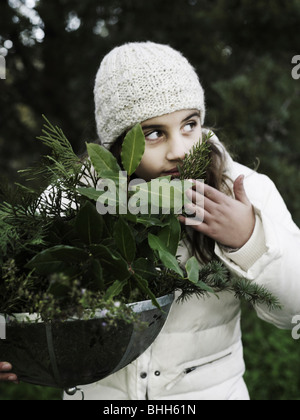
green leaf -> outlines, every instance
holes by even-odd
[[[135,261],[132,265],[132,267],[135,273],[136,273],[143,278],[147,280],[151,280],[149,279],[154,278],[157,276],[157,271],[155,270],[155,266],[148,259],[144,258],[139,258],[139,259]]]
[[[200,274],[201,269],[203,272],[203,269],[200,264],[196,258],[197,257],[191,257],[187,262],[185,267],[186,269],[189,281],[195,284],[202,290],[211,293],[215,294],[215,292],[213,288],[208,285],[204,282],[200,280],[201,277]]]
[[[148,228],[151,227],[155,226],[158,227],[164,227],[168,226],[168,222],[164,221],[163,221],[158,217],[153,216],[149,215],[142,215],[137,217],[135,222],[143,225]]]
[[[160,309],[161,309],[160,305],[159,305],[155,296],[151,290],[150,290],[148,282],[143,278],[136,273],[134,274],[134,278],[140,290],[147,296],[152,300],[153,305]]]
[[[176,216],[172,215],[169,219],[168,221],[168,225],[162,229],[158,235],[158,236],[164,244],[169,252],[173,255],[176,256],[180,239],[181,232],[181,228],[180,223]]]
[[[105,178],[109,172],[110,173],[118,175],[121,170],[115,157],[106,149],[102,146],[96,144],[90,143],[92,144],[87,144],[87,148],[88,154],[90,158],[94,168],[100,178]]]
[[[216,293],[213,288],[212,288],[202,281],[198,281],[197,286],[201,289],[210,293],[215,294],[216,294]]]
[[[149,233],[148,238],[148,242],[150,246],[154,251],[158,251],[163,250],[161,251],[166,251],[165,245],[162,242],[158,237],[154,235]]]
[[[121,172],[121,167],[119,172],[115,172],[103,170],[101,178],[104,179],[108,179],[113,181],[116,185],[116,187],[119,187],[120,182],[124,184],[124,182],[127,183],[127,177],[123,176],[125,172]]]
[[[116,223],[115,228],[114,237],[119,250],[121,254],[125,259],[129,264],[134,260],[136,253],[136,244],[134,236],[129,226],[121,216]]]
[[[121,216],[125,219],[123,220],[126,220],[134,224],[137,224],[138,222],[137,216],[132,214],[128,212],[128,213]]]
[[[149,234],[148,237],[148,241],[150,246],[153,250],[158,252],[161,260],[165,267],[170,269],[174,271],[183,277],[183,273],[179,266],[178,262],[175,256],[170,253],[161,239],[156,236]]]
[[[160,209],[166,214],[170,214],[172,211],[179,214],[187,200],[185,192],[194,185],[189,181],[184,181],[176,179],[172,180],[170,176],[167,177],[162,177],[154,179],[150,182],[130,186],[130,191],[135,193],[131,196],[129,204],[132,202],[134,203],[138,201],[140,202],[140,207],[142,208],[146,207],[147,209],[151,208],[151,214],[158,214]]]
[[[194,257],[193,257],[189,259],[186,264],[186,269],[188,276],[189,281],[190,281],[195,284],[198,284],[199,280],[199,273],[201,268],[200,264],[196,258]]]
[[[132,275],[129,271],[127,263],[121,255],[107,247],[102,245],[93,245],[89,248],[95,258],[99,259],[99,261],[104,270],[104,278],[106,273],[121,281],[126,280]]]
[[[55,246],[44,251],[38,254],[28,263],[27,262],[26,268],[35,269],[39,274],[43,275],[47,275],[64,271],[71,263],[77,263],[86,261],[89,257],[88,253],[83,250],[82,249],[68,246]]]
[[[87,188],[81,187],[76,190],[82,195],[92,200],[97,201],[99,198],[103,193],[102,191],[98,191],[94,188]]]
[[[141,126],[142,125],[138,124],[130,130],[126,136],[123,143],[121,156],[124,169],[125,169],[130,177],[134,173],[140,164],[141,161],[144,154],[145,148],[145,139],[143,131]]]
[[[171,254],[169,252],[161,251],[160,250],[159,255],[161,260],[165,266],[166,267],[174,271],[182,277],[183,277],[183,273],[179,266],[177,259]]]
[[[75,225],[77,232],[84,243],[88,245],[95,244],[99,244],[101,241],[103,230],[103,224],[104,224],[102,216],[98,214],[96,207],[91,202],[86,202],[79,212],[76,219]]]
[[[97,202],[100,207],[97,208],[99,214],[102,208],[104,209],[108,207],[111,209],[111,214],[117,214],[117,207],[120,206],[124,213],[124,206],[127,212],[127,177],[124,176],[124,172],[119,172],[118,174],[110,173],[105,171],[101,174],[104,176],[97,184],[97,189],[89,187],[81,187],[76,190],[82,195],[92,200]],[[106,214],[105,210],[104,212],[100,214]]]
[[[113,284],[107,291],[104,297],[105,300],[109,300],[112,299],[120,294],[123,290],[127,283],[127,280],[123,281],[116,280]]]
[[[95,290],[96,289],[98,291],[104,291],[105,289],[105,285],[103,275],[103,270],[99,261],[94,259],[95,260],[92,260],[90,271],[91,279]]]

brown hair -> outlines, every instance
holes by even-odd
[[[207,170],[206,175],[206,183],[219,191],[223,192],[227,195],[232,196],[232,191],[229,185],[230,179],[226,174],[226,157],[223,151],[214,143],[212,139],[207,139],[210,146],[210,165]],[[200,262],[207,263],[216,258],[214,251],[215,241],[207,236],[193,230],[185,228],[187,240],[190,246],[192,254],[197,257]],[[111,153],[116,157],[121,168],[122,167],[121,156],[121,152],[124,135],[122,135],[114,142],[110,149]]]
[[[206,183],[210,186],[218,190],[229,196],[233,196],[230,186],[231,179],[226,174],[226,157],[224,151],[215,144],[212,139],[207,139],[210,146],[210,156],[211,162],[206,172]],[[196,256],[198,260],[204,263],[207,263],[216,258],[214,250],[215,246],[215,241],[209,237],[194,230],[186,229],[188,242],[190,242],[192,254]]]

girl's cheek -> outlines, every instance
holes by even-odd
[[[160,174],[157,163],[159,163],[159,157],[152,154],[150,154],[146,152],[142,160],[140,165],[136,171],[136,175],[141,179],[145,180],[147,182],[151,181],[152,179],[157,178]]]
[[[148,165],[144,164],[146,163],[142,161],[142,162],[136,171],[136,176],[137,174],[138,178],[145,180],[147,183],[151,178],[151,168],[152,167],[148,168]]]

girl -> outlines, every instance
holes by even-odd
[[[178,252],[183,265],[193,254],[203,263],[217,257],[233,272],[268,288],[281,302],[283,310],[271,311],[262,306],[256,307],[258,316],[280,328],[291,329],[293,316],[300,313],[300,259],[300,233],[275,186],[269,179],[233,161],[217,138],[210,139],[212,162],[207,174],[207,183],[204,187],[204,210],[196,205],[199,201],[196,190],[188,191],[195,213],[204,220],[201,224],[187,228],[188,240],[180,245]],[[141,123],[146,139],[146,151],[135,175],[147,181],[165,175],[177,176],[177,166],[193,146],[201,139],[204,132],[205,108],[203,89],[193,68],[181,54],[168,46],[149,42],[127,44],[113,50],[102,61],[95,83],[96,122],[101,143],[119,157],[121,143],[127,131],[137,123]],[[208,399],[225,400],[249,400],[249,395],[243,377],[245,369],[243,358],[240,323],[240,302],[231,294],[223,291],[219,298],[200,299],[194,298],[182,304],[174,303],[167,321],[160,335],[150,348],[131,365],[100,382],[82,387],[86,399],[103,400],[161,400],[204,400]],[[12,367],[2,365],[1,380],[18,378],[6,371]],[[186,219],[180,215],[180,221],[185,225]],[[64,397],[69,399],[82,397],[78,394],[73,397]]]

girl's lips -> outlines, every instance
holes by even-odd
[[[180,173],[178,169],[179,168],[173,168],[172,170],[164,172],[163,175],[166,176],[171,176],[175,178],[176,178],[180,177]]]

